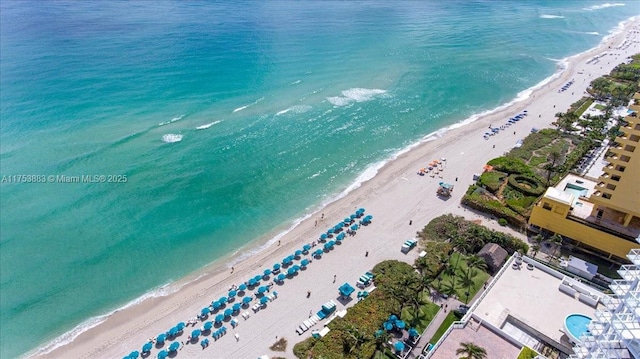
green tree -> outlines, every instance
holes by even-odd
[[[456,350],[456,355],[464,354],[465,355],[459,359],[483,359],[487,358],[487,353],[485,349],[476,345],[471,342],[460,342],[460,348]]]
[[[535,258],[537,254],[541,248],[542,247],[538,244],[534,244],[531,248],[532,248],[533,254],[533,258]]]
[[[353,353],[358,353],[363,345],[371,340],[367,335],[358,328],[352,324],[348,323],[344,323],[339,329],[345,334],[342,338],[343,338],[343,353],[349,355]]]
[[[549,242],[554,243],[555,245],[553,256],[556,259],[558,255],[563,241],[563,237],[557,233],[556,233],[549,238]]]

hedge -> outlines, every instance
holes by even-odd
[[[546,190],[546,186],[536,178],[530,176],[518,175],[510,175],[508,178],[509,185],[515,188],[526,195],[533,196],[537,197],[543,194]],[[519,182],[526,182],[530,184],[534,188],[528,188],[520,184]]]

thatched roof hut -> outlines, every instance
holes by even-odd
[[[486,263],[489,270],[494,273],[500,269],[504,263],[508,256],[507,251],[495,243],[488,243],[478,252],[478,256],[484,259]]]

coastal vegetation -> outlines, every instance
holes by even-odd
[[[518,359],[534,359],[538,354],[537,352],[530,348],[526,346],[524,346],[521,350],[517,358]]]
[[[433,344],[438,342],[450,326],[452,324],[457,320],[459,319],[456,315],[454,311],[450,311],[445,318],[432,337],[429,342]]]

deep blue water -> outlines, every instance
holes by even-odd
[[[14,357],[47,343],[91,318],[108,312],[232,252],[265,233],[288,226],[294,220],[314,210],[358,180],[374,172],[375,165],[428,134],[509,101],[555,72],[558,60],[595,46],[622,21],[640,12],[637,1],[603,8],[604,2],[580,1],[348,1],[189,2],[23,1],[0,1],[0,175],[37,175],[47,183],[17,183],[9,176],[0,186],[0,357]],[[126,176],[126,183],[59,183],[60,176]]]

